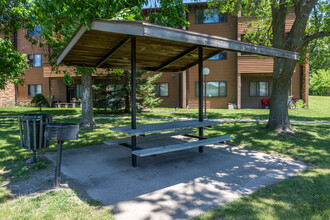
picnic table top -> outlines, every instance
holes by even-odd
[[[131,136],[143,135],[148,134],[157,133],[161,132],[179,130],[188,129],[200,127],[206,127],[216,125],[224,123],[222,122],[207,120],[201,122],[197,120],[188,120],[186,121],[179,121],[160,123],[147,124],[141,125],[137,125],[136,129],[132,129],[131,126],[127,126],[121,127],[110,128],[110,130],[127,134]]]

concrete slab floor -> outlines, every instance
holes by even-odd
[[[244,195],[249,194],[260,188],[280,181],[291,176],[307,167],[305,164],[289,159],[235,147],[220,144],[205,147],[204,153],[198,153],[198,148],[194,149],[142,158],[138,158],[138,168],[133,168],[131,164],[130,149],[118,145],[114,146],[100,145],[67,150],[63,151],[62,168],[62,174],[78,183],[80,190],[86,193],[93,199],[98,200],[110,208],[116,219],[187,219],[197,216],[210,209],[230,202]],[[160,146],[192,140],[179,135],[168,139],[156,139],[150,138],[150,142],[141,144],[140,147]],[[56,153],[46,153],[48,159],[55,161]]]

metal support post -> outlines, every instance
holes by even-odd
[[[199,121],[202,122],[203,122],[203,49],[204,48],[200,47],[198,49],[198,75],[199,93]],[[203,127],[199,127],[199,137],[203,137]],[[199,152],[202,153],[203,151],[203,146],[200,146],[199,148]]]
[[[131,117],[131,127],[132,129],[136,129],[136,39],[137,38],[133,37],[131,39],[131,85],[132,92],[131,94],[132,98]],[[131,138],[131,142],[132,150],[136,150],[136,136],[132,136]],[[131,153],[132,161],[132,165],[133,167],[137,167],[137,156],[132,154]]]
[[[205,103],[205,111],[204,118],[207,119],[207,77],[205,74],[205,101],[204,99]]]
[[[57,158],[55,172],[55,186],[59,186],[61,181],[61,167],[62,151],[62,145],[64,141],[60,140],[58,140],[57,143],[58,143]]]

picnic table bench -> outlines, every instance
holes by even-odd
[[[54,104],[58,107],[56,108],[61,108],[63,104],[65,107],[66,108],[70,108],[68,107],[76,108],[77,106],[81,106],[81,105],[75,102],[69,103],[62,103],[58,102]]]
[[[199,136],[191,135],[192,130],[184,131],[186,129],[209,127],[216,125],[222,124],[223,122],[214,121],[210,120],[203,121],[195,120],[188,120],[186,121],[177,121],[173,122],[159,123],[139,125],[136,126],[136,129],[133,129],[129,126],[110,128],[110,130],[127,134],[135,138],[135,144],[129,144],[127,138],[125,142],[119,140],[111,141],[106,141],[103,143],[110,145],[117,143],[124,146],[132,148],[132,156],[142,157],[160,154],[166,153],[199,147],[199,152],[203,152],[203,146],[205,145],[214,144],[234,139],[232,137],[224,136],[212,138],[206,138],[203,136]],[[182,144],[178,144],[163,146],[158,146],[150,148],[143,148],[136,145],[136,140],[144,140],[149,136],[155,136],[146,134],[152,134],[171,131],[176,131],[178,130],[183,130],[183,131],[161,134],[156,134],[159,136],[165,135],[167,136],[182,135],[200,139],[197,141],[187,142]],[[143,138],[136,139],[136,136],[142,136]]]

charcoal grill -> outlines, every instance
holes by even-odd
[[[61,170],[62,150],[62,146],[64,142],[64,140],[78,140],[79,125],[70,123],[49,123],[46,127],[45,136],[47,140],[56,140],[58,145],[57,154],[55,173],[55,186],[59,185],[61,181]]]

